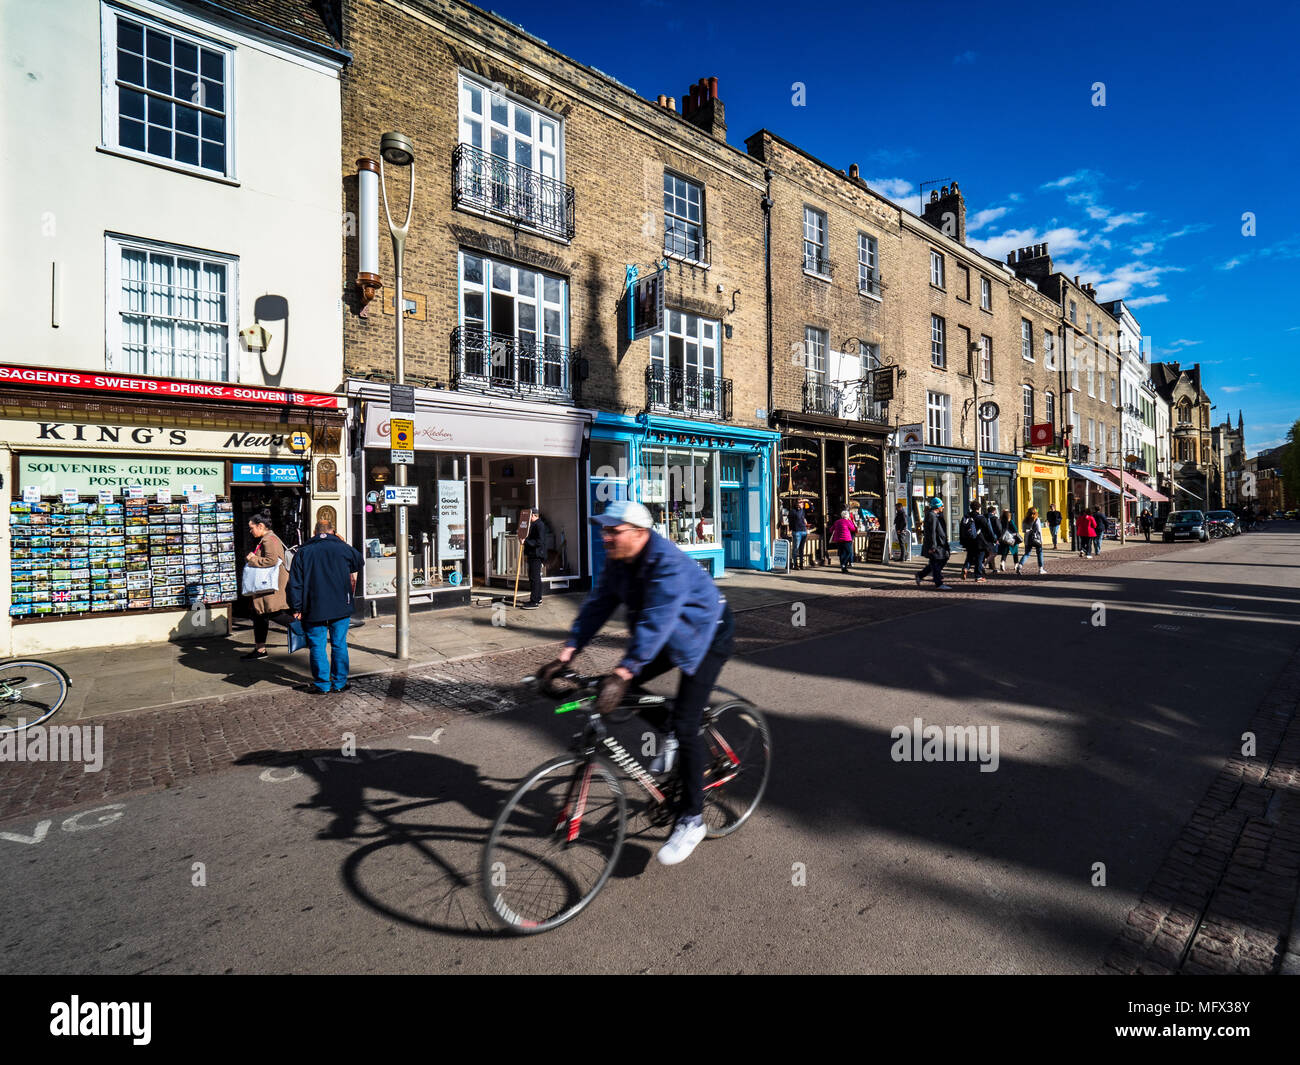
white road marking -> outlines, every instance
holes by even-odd
[[[439,738],[446,728],[438,728],[430,736],[410,735],[407,739],[427,741],[435,744],[439,744]]]
[[[125,804],[115,803],[80,812],[65,819],[61,825],[63,831],[71,833],[90,830],[106,826],[117,821],[123,816],[122,811],[126,808]],[[0,839],[27,845],[35,845],[44,841],[53,823],[49,818],[39,822],[30,836],[12,832],[0,832]],[[100,815],[93,823],[83,824],[82,820],[96,814]]]

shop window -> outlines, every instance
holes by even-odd
[[[469,532],[466,501],[466,466],[464,457],[417,450],[415,464],[407,468],[408,484],[418,487],[421,505],[406,508],[411,559],[411,585],[413,590],[464,584],[469,577]],[[369,449],[365,453],[365,491],[363,508],[364,574],[366,597],[380,597],[396,594],[396,509],[384,504],[384,487],[397,482],[388,450]]]
[[[656,531],[679,545],[688,546],[718,543],[720,539],[717,522],[719,511],[718,454],[713,451],[661,449],[657,448],[648,452],[648,477],[643,493],[643,499],[654,519]]]

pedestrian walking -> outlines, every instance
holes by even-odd
[[[808,535],[808,526],[805,512],[806,500],[800,499],[795,501],[790,518],[793,539],[794,557],[795,563],[793,568],[801,570],[805,568],[804,555],[804,548]]]
[[[915,578],[918,588],[927,575],[932,575],[937,590],[946,591],[953,589],[942,582],[942,571],[951,554],[944,516],[944,505],[942,499],[936,496],[930,499],[924,523],[922,553],[929,561],[926,566]]]
[[[1043,534],[1042,525],[1035,508],[1031,507],[1027,512],[1021,525],[1024,541],[1024,557],[1016,566],[1016,574],[1021,576],[1023,563],[1029,560],[1031,552],[1035,552],[1037,556],[1039,576],[1046,573],[1043,558]]]
[[[1047,512],[1046,517],[1052,539],[1052,546],[1054,550],[1058,548],[1058,536],[1062,520],[1061,512],[1054,505],[1053,508]]]
[[[528,568],[530,593],[529,600],[520,607],[526,609],[536,609],[542,605],[542,568],[545,555],[545,546],[547,529],[538,508],[534,507],[528,512],[529,518],[523,548]]]
[[[266,646],[271,620],[284,625],[290,619],[289,606],[286,592],[289,581],[289,563],[284,544],[271,528],[272,515],[269,509],[262,509],[249,518],[248,529],[257,542],[246,556],[245,565],[257,568],[279,567],[277,586],[272,591],[250,597],[253,614],[254,650],[242,657],[247,660],[262,660],[268,657]]]
[[[853,539],[856,532],[856,525],[852,519],[848,510],[842,510],[839,518],[831,527],[829,537],[830,545],[838,548],[841,573],[850,573],[850,567],[854,560],[853,551]]]
[[[988,572],[993,572],[997,561],[998,548],[1003,530],[997,506],[990,504],[984,513],[985,522],[987,527],[985,564]]]
[[[1080,557],[1091,557],[1092,544],[1095,528],[1095,521],[1092,515],[1086,509],[1080,511],[1076,517],[1076,534],[1078,538]]]
[[[984,565],[989,548],[989,536],[987,520],[981,512],[979,502],[972,500],[968,506],[968,511],[959,524],[959,544],[967,552],[961,568],[961,580],[967,580],[968,572],[973,566],[975,583],[985,582]]]
[[[308,691],[321,694],[348,689],[349,663],[347,637],[350,626],[356,582],[364,564],[361,553],[337,536],[332,521],[317,521],[314,536],[298,550],[290,575],[288,598],[294,617],[301,620],[309,650],[314,683],[307,686]]]
[[[1144,509],[1139,519],[1140,529],[1144,535],[1147,543],[1151,543],[1151,534],[1154,522],[1151,515],[1149,509]]]
[[[1011,557],[1011,562],[1018,574],[1020,566],[1019,557],[1019,545],[1022,540],[1019,534],[1015,520],[1009,509],[1003,509],[1000,519],[1000,531],[997,548],[999,572],[1005,572],[1009,554]]]
[[[1095,529],[1094,536],[1094,554],[1099,556],[1101,552],[1102,542],[1104,538],[1107,527],[1107,519],[1100,506],[1095,506],[1093,513]]]
[[[898,503],[894,519],[894,528],[899,550],[899,562],[905,561],[908,553],[908,547],[910,546],[907,525],[907,512],[904,504]]]

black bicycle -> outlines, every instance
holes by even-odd
[[[489,909],[502,926],[516,933],[540,933],[557,927],[580,913],[600,892],[614,869],[627,834],[628,802],[622,779],[626,775],[648,796],[644,811],[649,827],[671,826],[683,785],[675,769],[657,778],[607,732],[606,723],[620,724],[640,712],[671,713],[672,699],[635,689],[629,691],[616,711],[604,719],[594,709],[599,678],[567,673],[557,678],[573,686],[569,692],[538,688],[543,694],[563,699],[554,713],[579,712],[586,718],[581,731],[575,735],[570,754],[547,761],[528,774],[508,799],[489,833],[481,864],[483,892]],[[738,698],[705,708],[701,728],[708,756],[704,777],[704,819],[708,839],[728,835],[743,825],[760,803],[772,765],[769,728],[760,710]]]

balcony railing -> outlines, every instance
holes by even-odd
[[[575,366],[579,358],[578,350],[547,340],[540,344],[510,335],[493,333],[472,327],[459,327],[451,334],[451,363],[454,369],[452,384],[456,390],[504,393],[576,402],[578,395]]]
[[[462,143],[453,151],[453,206],[481,211],[565,240],[572,240],[575,230],[575,196],[573,187],[542,175],[530,169]]]
[[[820,414],[852,421],[857,420],[876,422],[885,422],[887,402],[872,401],[867,385],[854,383],[840,384],[827,383],[817,378],[809,378],[802,384],[802,412]]]
[[[833,276],[832,268],[830,262],[820,250],[813,250],[805,249],[803,256],[803,270],[828,278]]]
[[[732,416],[732,383],[730,379],[716,377],[712,372],[685,371],[652,365],[646,371],[647,407],[651,410],[689,415],[695,417],[723,420],[730,420]]]

